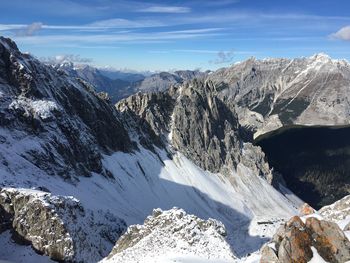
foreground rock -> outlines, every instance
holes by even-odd
[[[231,260],[235,258],[231,251],[230,247],[225,239],[226,233],[224,225],[220,222],[213,219],[203,220],[193,215],[186,214],[184,210],[176,208],[167,211],[163,211],[159,209],[155,209],[152,215],[147,218],[143,225],[134,225],[129,227],[127,231],[117,242],[111,253],[103,262],[145,262],[146,259],[153,259],[153,262],[158,262],[159,258],[168,259],[173,255],[191,257],[200,259],[223,260]]]
[[[107,255],[116,239],[120,236],[126,227],[125,223],[111,214],[100,212],[98,216],[81,206],[80,202],[72,197],[54,196],[49,193],[33,190],[25,189],[3,188],[0,193],[0,233],[5,230],[9,230],[13,233],[12,238],[17,242],[24,244],[29,244],[37,251],[41,254],[44,254],[55,260],[62,261],[87,262],[95,262],[103,257]]]
[[[266,245],[262,248],[262,252],[261,263],[274,262],[288,263],[296,262],[305,263],[310,261],[315,256],[313,251],[317,250],[317,252],[326,262],[337,263],[342,263],[350,260],[350,243],[344,233],[336,223],[318,219],[314,217],[310,217],[306,219],[305,223],[297,216],[295,216],[283,226],[280,227],[270,243]]]

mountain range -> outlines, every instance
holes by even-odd
[[[70,63],[48,65],[20,51],[12,40],[0,37],[0,216],[0,259],[18,262],[98,262],[242,262],[293,262],[297,256],[300,262],[320,259],[330,262],[344,262],[350,259],[350,224],[348,197],[316,211],[311,208],[299,210],[305,202],[287,188],[286,178],[274,171],[261,147],[257,146],[254,139],[280,128],[292,125],[348,125],[349,116],[350,64],[344,60],[334,60],[323,54],[297,59],[251,59],[214,72],[185,71],[163,72],[139,79],[135,76],[119,79],[120,75],[112,77],[101,70],[87,66],[79,68]]]

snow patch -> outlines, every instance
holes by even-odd
[[[31,116],[38,119],[46,120],[53,117],[54,115],[52,114],[56,111],[59,111],[59,106],[55,103],[57,102],[46,100],[33,100],[26,98],[21,98],[19,99],[13,100],[9,106],[9,109],[14,110],[19,110],[23,111],[23,115],[28,117]]]

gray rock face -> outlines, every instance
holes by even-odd
[[[175,102],[174,95],[176,91],[176,88],[170,88],[170,90],[165,92],[151,93],[138,93],[129,97],[126,99],[122,100],[116,104],[116,108],[121,112],[123,117],[134,137],[138,137],[138,139],[142,145],[152,149],[152,143],[160,147],[164,147],[166,139],[166,134],[170,132],[169,127],[171,120],[171,115]]]
[[[63,261],[86,262],[94,262],[106,256],[115,241],[122,233],[126,227],[125,222],[110,214],[102,212],[97,216],[89,210],[82,207],[78,200],[71,197],[55,196],[45,192],[26,189],[3,188],[0,193],[0,211],[4,212],[0,219],[2,230],[11,229],[15,240],[30,244],[36,250],[41,253],[46,255],[55,260]]]
[[[295,216],[283,226],[281,226],[273,237],[272,242],[264,246],[261,252],[262,252],[261,262],[281,262],[285,263],[292,262],[299,262],[303,263],[309,262],[313,256],[312,246],[316,249],[319,255],[327,262],[338,263],[345,262],[350,259],[350,242],[346,237],[344,233],[337,224],[323,220],[319,220],[313,217],[307,218],[305,224],[300,218]]]
[[[17,154],[50,174],[57,174],[67,179],[75,174],[89,176],[91,172],[106,173],[102,168],[101,159],[101,152],[120,151],[128,151],[133,148],[127,133],[119,119],[118,112],[107,102],[99,97],[86,82],[75,79],[59,73],[51,67],[43,64],[29,55],[23,54],[18,50],[14,42],[8,39],[0,38],[0,120],[2,144],[6,147],[11,147],[13,141],[20,142],[17,149],[8,149],[13,154]],[[35,137],[38,145],[29,145],[24,142],[28,136]],[[0,156],[4,164],[11,163],[7,156]]]
[[[218,91],[212,82],[200,82],[195,80],[192,82],[188,83],[180,90],[176,105],[173,113],[172,136],[172,142],[174,147],[183,153],[201,167],[214,172],[218,172],[223,165],[227,164],[233,167],[238,163],[241,145],[239,130],[239,125],[235,115],[216,95]]]

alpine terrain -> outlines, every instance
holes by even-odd
[[[15,42],[8,38],[0,37],[0,259],[12,262],[262,262],[350,262],[350,176],[345,172],[339,177],[339,171],[330,167],[327,171],[313,163],[302,162],[302,157],[317,151],[313,144],[303,154],[278,136],[298,125],[303,130],[308,126],[348,126],[350,119],[350,64],[345,60],[334,60],[322,53],[306,58],[258,60],[253,58],[213,72],[189,71],[161,72],[139,79],[135,76],[122,79],[92,67],[77,67],[69,62],[58,65],[47,64],[26,53],[21,53]],[[345,171],[349,171],[349,148],[341,144],[332,148],[323,148],[325,155],[342,161]],[[301,167],[297,173],[286,173],[290,164]],[[296,153],[289,155],[290,163],[281,157],[282,152]],[[323,191],[334,194],[333,198],[324,198]],[[311,197],[300,192],[315,192]],[[280,142],[277,147],[270,147],[276,141]],[[328,188],[320,182],[330,182]],[[333,176],[343,180],[332,180]]]

